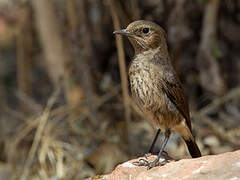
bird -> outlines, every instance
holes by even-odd
[[[163,133],[164,137],[159,153],[154,161],[139,160],[138,165],[143,166],[147,166],[149,169],[156,166],[161,165],[159,161],[162,154],[172,132],[173,131],[177,132],[182,137],[186,144],[190,154],[194,158],[201,157],[201,153],[192,133],[191,121],[189,111],[189,107],[187,99],[184,93],[183,87],[175,70],[172,64],[170,55],[169,55],[167,43],[167,35],[164,29],[154,22],[143,20],[138,20],[129,24],[126,29],[122,29],[114,31],[113,34],[127,36],[134,49],[134,55],[130,63],[128,70],[131,91],[132,97],[149,122],[158,130],[149,150],[150,154],[154,146],[161,131]]]

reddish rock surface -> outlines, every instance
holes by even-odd
[[[132,162],[139,160],[137,159],[131,160],[121,164],[117,166],[113,172],[109,176],[105,176],[104,180],[105,179],[110,180],[157,180],[161,179],[172,180],[229,180],[240,180],[240,149],[239,151],[224,153],[219,155],[215,155],[205,156],[200,158],[194,159],[185,159],[177,161],[176,162],[172,161],[163,166],[155,167],[147,171],[147,167],[139,167],[132,164]],[[155,156],[152,156],[147,159],[151,160],[155,158]]]

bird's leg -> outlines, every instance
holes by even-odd
[[[158,165],[159,164],[159,160],[161,156],[163,151],[164,151],[166,145],[169,139],[171,132],[170,130],[166,130],[165,134],[165,138],[164,139],[160,150],[157,157],[153,162],[149,162],[147,166],[148,166],[148,170],[149,169]],[[164,160],[163,164],[167,163],[165,161]]]
[[[147,154],[144,155],[147,160],[147,156],[148,157],[152,154],[154,147],[155,144],[161,131],[161,129],[158,129],[153,141]]]
[[[156,159],[152,162],[148,162],[148,161],[144,159],[140,159],[139,161],[134,163],[135,165],[142,166],[147,166],[149,170],[150,169],[158,165],[163,165],[167,162],[165,161],[161,164],[159,164],[159,160],[166,145],[170,136],[171,132],[170,130],[166,130],[165,134],[165,138],[164,139],[160,150]]]
[[[161,131],[161,129],[158,129],[153,141],[149,150],[148,153],[152,153],[154,146],[156,142]]]

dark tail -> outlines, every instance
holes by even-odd
[[[189,140],[185,140],[186,143],[190,154],[191,154],[192,158],[194,158],[201,157],[201,153],[195,141],[190,139]]]

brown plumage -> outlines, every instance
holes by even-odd
[[[185,98],[182,86],[171,63],[171,60],[168,52],[166,40],[166,33],[160,26],[152,22],[142,20],[136,21],[128,25],[126,29],[115,31],[114,34],[121,34],[127,36],[134,48],[135,54],[129,68],[129,76],[132,95],[139,107],[147,117],[147,118],[153,126],[159,129],[150,150],[151,151],[161,128],[165,133],[165,138],[162,144],[162,147],[155,161],[151,162],[146,161],[146,160],[139,162],[139,165],[146,165],[150,168],[157,165],[162,152],[168,140],[172,130],[177,132],[182,136],[186,143],[189,151],[192,157],[200,157],[201,155],[200,151],[192,135],[191,124],[187,99]]]

